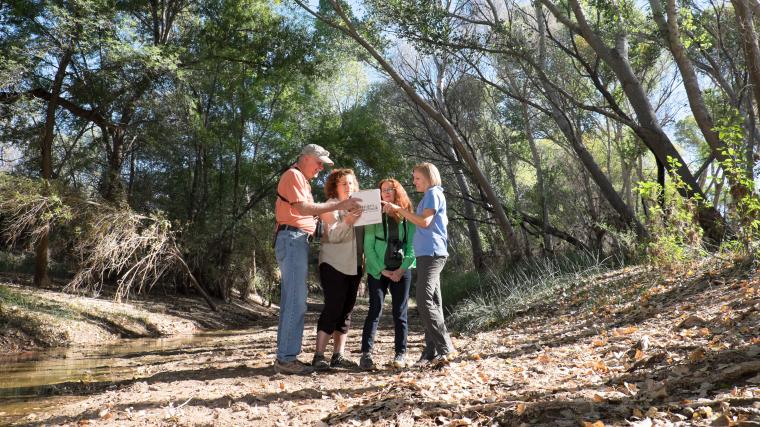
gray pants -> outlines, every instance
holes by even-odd
[[[417,275],[416,290],[417,305],[425,335],[425,348],[422,354],[423,358],[431,359],[436,356],[444,355],[452,352],[454,348],[444,322],[444,318],[440,286],[440,274],[445,264],[447,257],[443,256],[418,256],[416,260]]]

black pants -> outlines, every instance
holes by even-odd
[[[361,352],[366,353],[371,351],[374,343],[374,339],[383,308],[384,299],[389,289],[392,297],[392,309],[395,333],[395,353],[405,353],[407,348],[408,324],[408,302],[411,279],[411,271],[407,270],[399,282],[392,282],[388,277],[382,276],[378,280],[368,274],[369,311],[364,324],[362,337]]]
[[[330,335],[334,332],[347,333],[351,322],[351,316],[356,300],[358,289],[362,274],[352,275],[347,275],[342,273],[326,263],[321,263],[319,266],[320,280],[324,295],[324,307],[320,315],[318,322],[318,331],[322,331]]]

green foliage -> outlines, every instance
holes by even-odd
[[[34,271],[34,257],[27,253],[17,253],[5,251],[0,251],[0,271],[5,272],[22,272],[32,274]]]
[[[680,120],[676,124],[676,131],[675,133],[676,139],[682,147],[689,148],[695,150],[698,156],[698,159],[703,162],[707,160],[710,155],[710,147],[706,142],[702,133],[698,126],[696,121],[693,116],[689,116]]]
[[[652,236],[652,241],[647,244],[646,253],[649,261],[655,265],[670,266],[677,265],[704,256],[706,253],[702,245],[702,230],[695,219],[697,204],[703,202],[697,198],[689,199],[683,198],[678,190],[687,184],[679,179],[677,174],[672,173],[673,180],[666,181],[664,190],[657,182],[645,181],[638,182],[637,191],[649,207],[649,213],[646,225]],[[677,160],[669,158],[669,169],[674,170],[681,166]]]
[[[343,167],[351,167],[356,171],[360,185],[364,188],[374,188],[380,180],[399,171],[403,161],[389,136],[385,125],[380,116],[380,107],[376,92],[371,92],[364,103],[358,104],[336,116],[326,116],[314,135],[310,136],[309,141],[323,146],[335,155],[333,160]],[[373,147],[369,151],[366,147]]]
[[[482,285],[483,275],[477,271],[449,271],[444,272],[441,278],[441,294],[444,307],[449,311],[463,300],[479,290]]]
[[[733,178],[731,193],[734,199],[735,209],[732,213],[734,221],[737,226],[736,237],[745,251],[753,254],[760,244],[760,198],[755,191],[755,183],[747,172],[753,166],[747,164],[747,159],[742,150],[744,143],[744,132],[741,125],[742,119],[737,111],[733,110],[732,113],[718,119],[714,128],[725,145],[721,153],[725,157],[720,163],[724,173]]]
[[[682,36],[682,42],[685,48],[688,49],[695,44],[698,48],[708,50],[712,45],[712,35],[706,30],[704,26],[699,25],[698,20],[693,10],[688,7],[680,7],[678,10],[678,21]]]

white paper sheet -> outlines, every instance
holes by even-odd
[[[372,189],[370,190],[364,190],[352,193],[351,197],[361,199],[361,206],[363,210],[362,214],[353,226],[357,226],[381,223],[382,221],[382,210],[380,193],[380,189]]]

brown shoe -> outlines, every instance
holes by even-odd
[[[292,374],[299,375],[303,375],[310,374],[314,369],[310,366],[306,365],[301,362],[297,360],[292,361],[288,362],[283,362],[279,360],[275,360],[274,365],[274,369],[276,373],[289,375]]]

